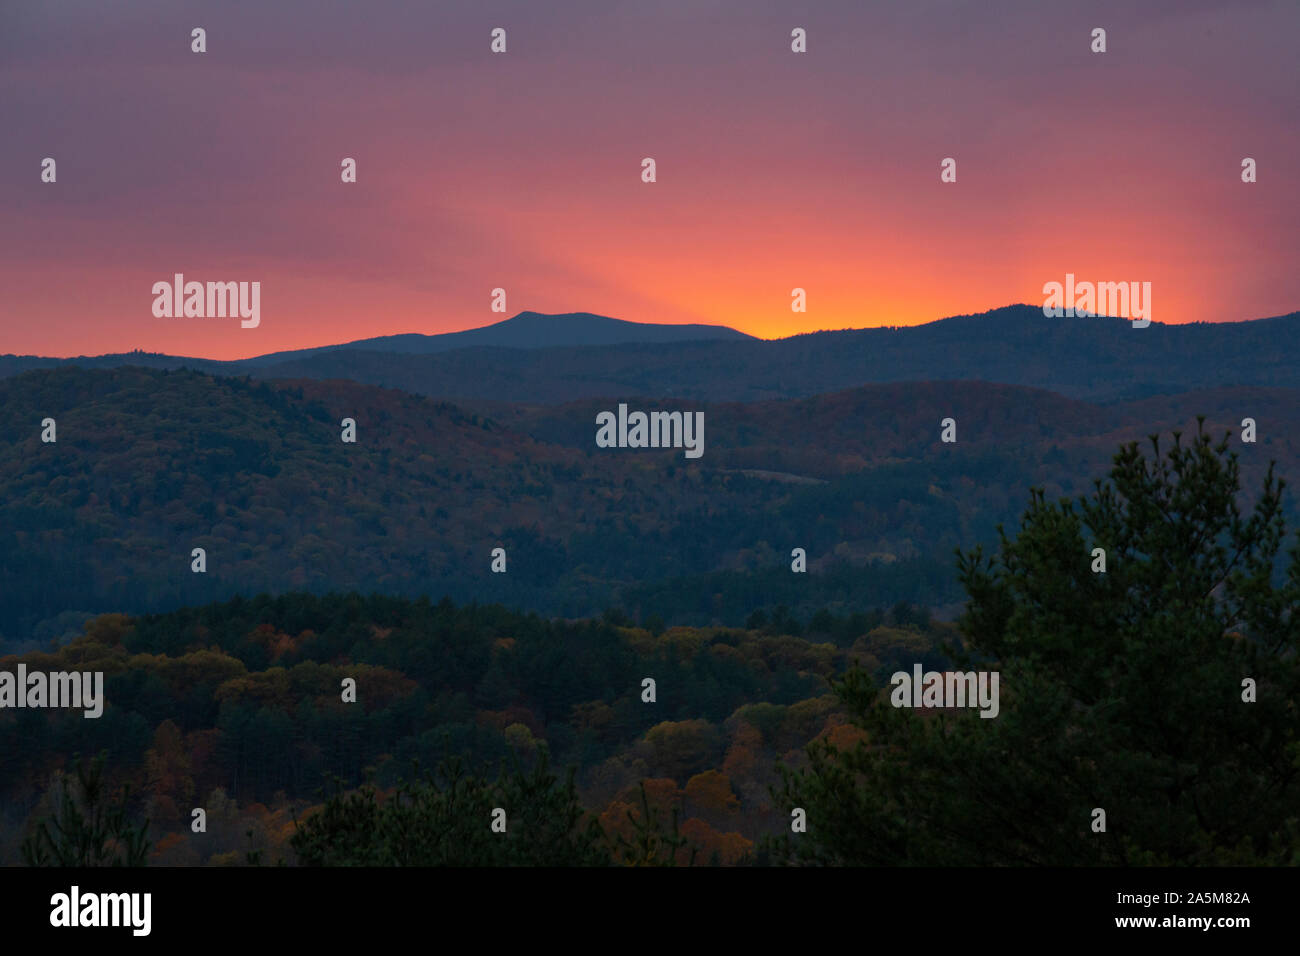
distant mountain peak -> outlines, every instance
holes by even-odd
[[[466,336],[477,333],[487,336],[494,332],[515,335],[547,334],[556,337],[535,343],[532,339],[520,340],[518,347],[534,348],[538,347],[622,344],[629,343],[728,339],[733,340],[752,339],[753,337],[725,326],[701,324],[670,324],[635,322],[588,312],[548,313],[526,310],[498,322],[448,335]],[[512,346],[504,342],[493,342],[498,345]]]
[[[524,310],[511,317],[495,324],[500,324],[522,320],[576,319],[592,319],[600,321],[622,322],[625,320],[620,320],[610,317],[588,312],[544,313],[532,310]],[[638,324],[628,322],[624,324]]]
[[[524,349],[669,343],[690,341],[749,340],[753,337],[725,326],[698,324],[667,324],[631,322],[587,312],[549,314],[526,310],[511,317],[486,325],[455,332],[435,334],[404,333],[359,340],[336,345],[274,353],[244,360],[250,366],[263,366],[310,357],[317,354],[342,350],[364,350],[413,355],[438,353],[466,348],[485,347]]]

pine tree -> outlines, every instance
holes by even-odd
[[[399,783],[392,795],[380,803],[376,788],[369,784],[350,794],[338,788],[318,812],[300,822],[290,842],[302,866],[388,866],[609,865],[610,855],[597,822],[584,811],[578,799],[572,770],[562,784],[549,767],[548,749],[541,744],[533,769],[525,771],[517,760],[509,770],[503,767],[496,781],[467,773],[460,758],[443,761],[433,773],[412,773],[412,779]],[[496,807],[506,811],[506,832],[493,832],[489,824]]]
[[[672,867],[684,861],[686,866],[694,866],[699,849],[679,832],[679,814],[677,808],[672,808],[669,830],[664,830],[658,809],[651,807],[644,781],[640,781],[639,788],[641,807],[640,815],[628,810],[627,816],[632,829],[631,838],[616,833],[612,841],[616,862],[628,866]]]
[[[849,753],[814,744],[806,772],[784,772],[777,805],[807,810],[808,833],[785,835],[768,845],[776,858],[797,864],[1138,865],[1294,864],[1300,861],[1297,803],[1300,786],[1300,545],[1293,547],[1284,573],[1276,562],[1284,536],[1281,483],[1270,464],[1260,492],[1246,516],[1237,504],[1241,488],[1237,456],[1204,433],[1203,422],[1188,445],[1177,432],[1164,454],[1155,435],[1150,458],[1134,443],[1122,447],[1106,482],[1097,481],[1090,497],[1051,503],[1035,488],[1016,538],[1001,531],[998,554],[958,553],[958,571],[970,599],[959,623],[965,646],[950,649],[962,668],[1000,673],[1000,714],[987,720],[974,711],[918,711],[890,706],[889,695],[860,670],[851,670],[835,689],[868,739]],[[1093,832],[1094,809],[1106,811],[1106,832]],[[1105,549],[1106,572],[1094,571],[1094,548]],[[1246,681],[1254,681],[1255,702],[1247,702]]]
[[[142,866],[146,864],[149,845],[147,837],[148,820],[136,826],[128,819],[129,787],[125,787],[115,802],[108,793],[103,773],[108,754],[102,752],[84,765],[77,754],[73,757],[77,767],[75,781],[70,781],[66,775],[60,774],[51,789],[55,812],[36,824],[35,832],[24,841],[21,848],[23,860],[29,866],[84,867],[107,866]]]

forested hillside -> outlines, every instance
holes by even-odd
[[[847,725],[827,683],[854,659],[880,675],[920,660],[937,667],[946,660],[937,646],[956,631],[905,605],[842,618],[824,612],[802,624],[787,615],[752,622],[755,627],[646,630],[613,613],[599,620],[551,621],[498,608],[374,596],[293,594],[245,599],[141,618],[107,614],[88,623],[84,635],[52,653],[28,653],[22,659],[30,669],[104,671],[107,706],[102,717],[86,720],[79,712],[20,709],[0,710],[0,735],[10,743],[0,755],[0,864],[14,864],[30,820],[51,812],[47,789],[55,772],[75,770],[73,755],[107,751],[105,788],[133,782],[130,815],[152,821],[153,863],[243,863],[249,850],[262,850],[264,862],[292,860],[293,816],[308,816],[330,778],[354,788],[370,775],[382,794],[412,774],[412,761],[430,770],[447,757],[466,756],[466,771],[490,776],[512,752],[531,762],[545,746],[555,766],[576,768],[580,803],[615,832],[625,826],[643,780],[655,808],[678,810],[683,832],[702,850],[701,861],[739,862],[784,812],[773,811],[769,791],[779,757],[800,767],[803,746],[821,737],[846,745],[859,733]],[[191,832],[191,809],[207,812],[207,832]],[[343,679],[356,680],[356,703],[343,702]],[[643,679],[655,680],[656,702],[644,702]]]
[[[463,407],[351,382],[253,382],[186,371],[66,369],[26,373],[0,382],[0,405],[7,411],[0,446],[0,635],[11,650],[79,633],[87,617],[106,612],[148,613],[258,592],[356,590],[487,602],[568,617],[593,616],[614,605],[669,624],[741,626],[753,611],[784,604],[807,616],[824,606],[845,614],[903,600],[939,607],[959,598],[950,558],[957,545],[989,538],[1035,484],[1061,494],[1084,491],[1118,442],[1189,425],[1197,413],[1238,438],[1245,417],[1257,420],[1258,443],[1239,443],[1245,477],[1255,480],[1273,457],[1289,472],[1299,472],[1300,403],[1289,389],[1220,389],[1103,407],[1029,389],[972,382],[877,385],[802,400],[716,405],[619,398],[559,406]],[[681,450],[597,449],[594,442],[595,413],[622,400],[640,407],[704,411],[704,457],[687,460]],[[808,574],[790,573],[794,548],[807,551]],[[956,420],[956,443],[940,443],[941,420]],[[506,574],[491,573],[491,551],[506,549]],[[356,444],[339,440],[344,418],[356,421]],[[40,441],[45,418],[57,421],[57,443]],[[190,571],[195,547],[206,551],[206,572]]]
[[[1255,484],[1229,436],[1215,438],[1199,426],[1194,434],[1124,444],[1089,494],[1061,501],[1032,489],[1016,530],[958,549],[954,569],[967,599],[955,625],[907,603],[848,614],[754,609],[742,627],[666,627],[660,617],[611,608],[598,618],[549,618],[495,606],[353,593],[260,595],[151,615],[102,614],[61,646],[0,658],[0,673],[103,675],[96,715],[45,701],[15,707],[12,679],[0,717],[0,863],[300,863],[312,865],[789,863],[1126,865],[1293,864],[1300,860],[1295,807],[1300,625],[1300,540],[1284,514],[1285,479],[1269,466]],[[959,675],[917,674],[961,670],[979,695],[941,690]],[[488,829],[498,812],[510,815],[512,829]]]

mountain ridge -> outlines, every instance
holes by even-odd
[[[755,338],[726,326],[707,324],[670,324],[635,322],[587,312],[547,313],[525,310],[509,318],[484,326],[443,333],[397,333],[299,349],[280,350],[239,359],[221,360],[136,350],[92,356],[59,357],[5,354],[0,359],[26,359],[57,363],[88,363],[140,357],[178,361],[195,368],[196,363],[216,365],[257,367],[337,351],[359,350],[389,352],[397,354],[427,354],[473,347],[535,348],[602,346],[647,342],[710,340],[747,340]]]
[[[527,312],[483,329],[425,337],[413,333],[226,362],[140,352],[68,359],[0,355],[0,379],[29,369],[66,366],[176,368],[265,379],[346,379],[452,401],[556,404],[600,396],[659,395],[690,400],[743,401],[805,397],[875,382],[977,380],[1047,389],[1071,397],[1114,403],[1202,388],[1246,386],[1300,388],[1300,312],[1239,322],[1161,324],[1138,330],[1121,317],[1046,318],[1038,307],[1018,305],[911,326],[817,331],[779,339],[756,339],[734,331],[731,338],[697,338],[694,326],[654,326],[574,312],[560,318],[620,336],[657,327],[678,339],[578,345],[537,344],[552,317]],[[488,331],[517,343],[511,347],[483,340]],[[361,347],[397,341],[406,351]]]

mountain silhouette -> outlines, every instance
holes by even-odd
[[[255,378],[345,378],[450,400],[552,403],[632,394],[707,401],[750,401],[807,397],[873,383],[975,380],[1043,389],[1090,401],[1125,401],[1195,389],[1227,387],[1300,387],[1300,314],[1236,323],[1133,326],[1126,319],[1109,317],[1046,318],[1038,307],[1022,305],[910,327],[815,332],[782,339],[640,343],[601,347],[537,349],[472,348],[418,356],[368,350],[321,354],[247,369]]]
[[[1089,401],[1126,401],[1196,389],[1246,386],[1300,388],[1300,313],[1251,321],[1134,327],[1117,317],[1046,318],[1039,307],[1018,304],[980,314],[952,317],[919,326],[822,331],[773,340],[755,339],[723,326],[670,326],[628,322],[584,313],[548,315],[526,312],[494,325],[445,335],[397,335],[225,362],[142,353],[70,359],[0,356],[0,378],[30,369],[63,366],[189,368],[214,374],[264,378],[346,379],[459,402],[563,403],[587,398],[639,395],[708,401],[750,401],[807,397],[873,383],[974,380],[1038,388]]]
[[[753,338],[728,327],[702,324],[670,325],[632,322],[584,312],[553,314],[524,311],[508,319],[486,326],[457,332],[429,335],[417,333],[397,334],[364,339],[338,345],[273,353],[242,361],[246,367],[261,367],[331,352],[359,350],[386,352],[407,355],[422,355],[475,347],[534,349],[562,347],[610,346],[637,343],[663,343],[702,340],[748,340]]]

